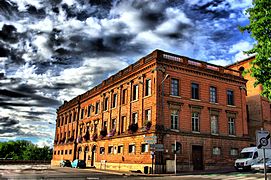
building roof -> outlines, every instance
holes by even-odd
[[[246,58],[239,61],[233,63],[226,66],[224,67],[229,68],[230,68],[230,67],[242,64],[248,61],[250,61],[255,58],[256,55],[254,54]]]

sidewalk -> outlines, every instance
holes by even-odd
[[[90,171],[97,172],[112,174],[120,175],[133,176],[151,176],[155,177],[162,176],[160,177],[167,176],[174,176],[191,175],[199,175],[216,174],[225,174],[235,172],[237,171],[233,168],[224,169],[216,170],[211,170],[197,171],[193,171],[179,172],[176,174],[172,173],[162,174],[148,174],[133,172],[111,170],[106,170],[91,168],[87,168],[85,169]]]

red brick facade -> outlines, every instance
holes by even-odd
[[[155,152],[154,161],[154,168],[156,172],[172,171],[172,163],[174,159],[174,141],[180,142],[182,148],[177,154],[177,170],[209,169],[231,166],[239,150],[251,144],[248,135],[248,129],[246,109],[246,80],[241,76],[240,72],[173,54],[157,50],[119,72],[92,89],[64,104],[57,110],[57,123],[54,148],[53,165],[58,165],[61,159],[67,159],[72,160],[77,158],[86,160],[88,166],[119,170],[144,170],[144,166],[151,166],[152,162],[150,146],[145,143],[146,136],[157,136],[157,144],[163,144],[165,150]],[[96,108],[99,103],[99,112]]]
[[[248,73],[244,75],[244,78],[248,80],[246,85],[247,91],[247,95],[246,99],[247,105],[248,120],[249,130],[249,135],[255,140],[256,131],[261,129],[262,128],[271,132],[271,102],[266,98],[261,96],[260,94],[262,91],[262,86],[260,85],[254,87],[255,79],[254,77],[251,77],[249,73]],[[253,56],[228,66],[228,68],[235,70],[243,71],[250,68],[250,62],[254,60],[256,56]]]

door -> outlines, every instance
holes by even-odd
[[[193,144],[192,149],[192,158],[193,166],[193,170],[203,170],[203,147],[201,146],[194,146]]]

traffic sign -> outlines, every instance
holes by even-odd
[[[150,140],[145,140],[146,143],[151,144],[156,144],[157,142],[157,140],[153,139],[148,139]]]
[[[269,131],[265,131],[261,130],[262,131],[257,131],[256,134],[256,142],[258,149],[271,149],[271,144],[270,135]]]

